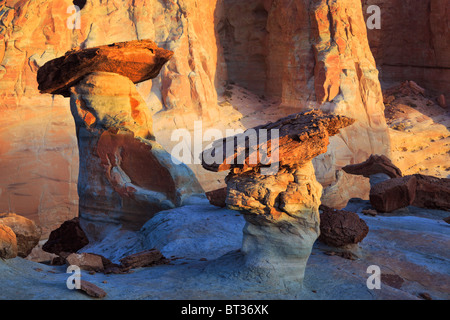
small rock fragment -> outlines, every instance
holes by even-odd
[[[94,284],[84,280],[81,280],[81,286],[80,290],[87,294],[88,295],[95,298],[104,298],[107,294],[105,291]]]

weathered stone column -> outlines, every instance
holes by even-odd
[[[129,230],[137,230],[157,212],[179,206],[188,195],[204,192],[193,174],[185,164],[176,165],[172,162],[171,157],[155,140],[152,128],[152,117],[145,102],[136,90],[135,83],[156,77],[164,64],[172,56],[173,52],[159,48],[150,40],[122,43],[82,50],[69,52],[63,57],[52,60],[39,69],[38,78],[41,92],[45,92],[70,96],[70,106],[75,122],[79,148],[80,166],[78,185],[80,222],[89,238],[95,240],[103,237],[103,233],[111,227],[119,226]]]
[[[245,145],[235,145],[234,154],[225,154],[223,163],[207,163],[208,156],[220,153],[220,145],[226,145],[225,140],[220,140],[214,143],[212,148],[203,152],[203,167],[213,171],[231,170],[226,178],[227,188],[227,197],[226,201],[228,208],[242,212],[247,223],[243,231],[242,251],[245,256],[245,263],[248,268],[262,270],[264,274],[288,287],[300,284],[303,280],[306,266],[312,247],[320,232],[319,223],[319,210],[322,187],[317,181],[311,160],[316,156],[327,151],[328,137],[335,134],[342,128],[351,125],[353,120],[343,116],[327,115],[319,111],[309,111],[284,118],[272,123],[252,129],[257,134],[263,130],[278,130],[278,142],[271,140],[267,143],[259,138],[256,146],[252,146],[250,140]],[[262,173],[267,164],[260,161],[251,163],[252,155],[262,151],[271,157],[277,152],[277,170],[267,174]],[[236,163],[239,158],[246,159],[241,163]]]

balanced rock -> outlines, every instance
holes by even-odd
[[[73,50],[69,51],[62,57],[51,60],[39,68],[37,75],[38,87],[41,93],[61,94],[66,97],[70,97],[70,88],[87,75],[93,72],[110,72],[122,75],[137,83],[156,77],[165,63],[172,57],[174,52],[160,48],[152,40],[136,40],[133,41],[117,43],[81,50]]]
[[[261,268],[267,271],[276,270],[276,277],[289,285],[301,282],[312,247],[319,234],[319,208],[322,186],[316,180],[314,168],[311,161],[315,156],[326,152],[330,136],[335,135],[342,128],[350,125],[355,121],[346,117],[326,114],[314,110],[289,116],[274,122],[248,130],[241,135],[214,142],[211,149],[205,150],[202,155],[203,167],[212,171],[231,170],[226,178],[227,192],[226,204],[229,208],[242,212],[246,221],[243,233],[242,251],[245,256],[246,265],[251,268]],[[232,141],[235,148],[226,147],[226,143]],[[227,150],[233,151],[227,154]]]
[[[12,213],[4,213],[0,215],[0,224],[6,225],[12,229],[16,236],[18,249],[18,256],[24,258],[28,256],[31,252],[33,248],[37,246],[39,242],[41,234],[40,230],[33,221],[22,216]]]
[[[89,241],[85,233],[81,227],[80,228],[79,218],[73,218],[73,219],[66,221],[58,228],[51,232],[48,241],[43,245],[42,249],[47,252],[53,253],[58,255],[62,252],[72,253],[76,252],[85,246],[89,243]]]
[[[185,198],[194,193],[202,193],[203,190],[191,170],[185,164],[175,164],[170,155],[155,140],[152,128],[152,118],[146,103],[137,91],[134,83],[155,77],[163,65],[171,56],[172,52],[157,48],[151,41],[134,41],[127,43],[113,45],[67,53],[65,57],[53,60],[43,66],[42,76],[37,78],[42,88],[41,92],[59,93],[65,95],[69,87],[71,93],[70,106],[75,122],[79,149],[80,165],[78,184],[80,223],[91,240],[101,239],[110,226],[120,226],[128,230],[137,230],[158,211],[180,206]],[[59,75],[68,70],[71,65],[74,71],[68,71],[76,81],[68,80],[63,76],[50,76],[54,74]]]
[[[342,210],[334,210],[321,205],[322,212],[320,215],[320,233],[319,240],[330,246],[339,247],[343,247],[359,243],[365,238],[369,231],[367,224],[355,213],[353,212]]]
[[[0,258],[5,259],[9,259],[14,258],[18,255],[18,250],[16,236],[11,228],[7,226],[0,223]]]
[[[369,177],[376,174],[385,174],[392,178],[398,178],[403,176],[401,170],[392,163],[391,160],[384,155],[371,155],[367,160],[361,163],[357,164],[348,165],[342,168],[345,172],[350,174],[357,175],[361,175],[365,177]]]

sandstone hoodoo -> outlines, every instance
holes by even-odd
[[[227,188],[226,204],[229,208],[242,212],[247,223],[244,228],[242,251],[245,255],[246,265],[251,268],[262,268],[266,270],[276,270],[276,277],[290,286],[302,281],[307,261],[313,245],[319,234],[319,208],[322,187],[317,181],[311,160],[316,156],[326,152],[330,136],[337,134],[340,129],[353,124],[354,120],[346,117],[326,114],[320,111],[313,110],[286,117],[274,122],[248,130],[241,135],[214,142],[211,149],[205,150],[202,155],[203,166],[210,171],[231,170],[226,178]],[[234,150],[226,154],[226,140],[234,142]],[[223,155],[219,162],[212,163],[208,161],[218,155]],[[256,137],[253,146],[251,138],[246,141],[243,137],[252,135]],[[272,159],[272,163],[266,162],[263,155]],[[268,139],[261,139],[261,133],[267,134]]]
[[[48,62],[40,70],[38,76],[41,92],[66,95],[70,92],[70,104],[76,127],[80,160],[80,166],[78,184],[80,222],[87,235],[94,240],[101,238],[103,232],[112,226],[120,226],[129,230],[137,230],[157,212],[181,205],[186,196],[203,191],[193,173],[183,164],[173,164],[170,155],[155,140],[152,128],[152,118],[145,102],[136,89],[135,83],[156,77],[162,67],[172,55],[171,51],[158,48],[150,40],[143,40],[69,52],[65,56]]]

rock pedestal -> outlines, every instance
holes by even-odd
[[[170,51],[159,48],[149,40],[117,44],[69,52],[63,57],[49,61],[37,72],[41,92],[67,95],[70,91],[70,108],[75,121],[79,152],[80,164],[78,184],[80,224],[90,240],[101,239],[109,227],[121,227],[128,230],[137,230],[158,211],[180,206],[185,198],[193,193],[199,193],[203,191],[193,173],[183,164],[178,165],[173,163],[170,155],[155,140],[152,128],[152,119],[147,105],[137,91],[134,83],[154,78],[172,55]]]
[[[242,135],[213,143],[212,148],[203,152],[203,167],[212,171],[231,170],[225,180],[227,184],[227,194],[226,203],[228,208],[240,211],[244,215],[246,222],[243,232],[242,252],[244,253],[246,266],[252,270],[258,269],[271,278],[281,282],[288,287],[295,286],[302,282],[306,266],[312,247],[320,232],[319,210],[322,187],[316,180],[315,171],[311,160],[318,155],[326,152],[330,136],[334,135],[342,128],[352,124],[353,120],[346,117],[325,114],[319,111],[308,111],[281,119],[276,122],[248,130],[243,136],[254,134],[253,145],[250,137],[246,143]],[[234,151],[226,153],[225,141],[235,141]],[[211,157],[219,155],[223,149],[222,160],[214,163],[208,162]],[[266,158],[262,154],[271,159],[270,168]],[[264,135],[270,136],[269,140],[261,139]]]

